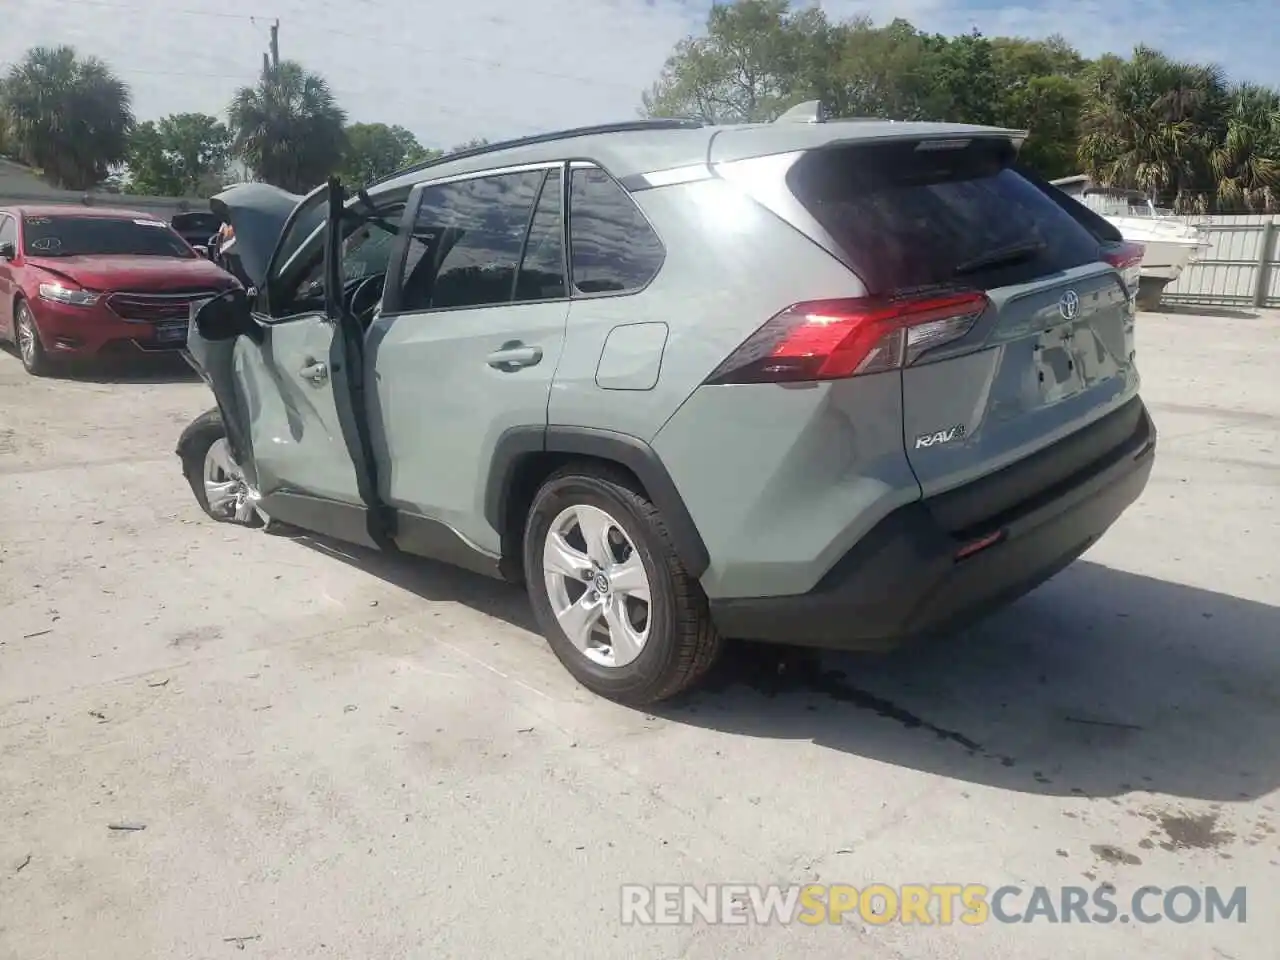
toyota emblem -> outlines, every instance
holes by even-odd
[[[1079,295],[1073,290],[1068,290],[1061,298],[1058,305],[1059,312],[1064,320],[1072,320],[1076,318],[1079,310]]]

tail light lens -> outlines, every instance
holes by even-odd
[[[909,298],[862,298],[805,302],[791,306],[768,321],[717,368],[707,382],[711,384],[775,383],[839,379],[908,367],[927,351],[964,336],[989,305],[986,295],[977,291]]]
[[[1141,262],[1145,253],[1145,245],[1135,242],[1125,241],[1103,251],[1103,259],[1118,271],[1127,290],[1131,297],[1135,296],[1139,286]]]

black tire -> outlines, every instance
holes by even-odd
[[[263,520],[257,512],[253,513],[248,520],[242,521],[211,511],[204,486],[204,463],[209,450],[218,441],[226,438],[226,433],[219,410],[215,408],[198,417],[186,430],[181,451],[183,472],[201,509],[211,518],[218,522],[233,523],[244,526],[259,527],[263,525]]]
[[[17,299],[14,309],[13,340],[24,368],[30,375],[40,377],[48,376],[55,371],[55,365],[50,359],[43,345],[34,315],[25,299]],[[29,328],[32,339],[32,347],[30,357],[22,347],[22,334],[21,329],[24,325]]]
[[[602,697],[631,706],[641,706],[668,699],[695,686],[714,664],[723,644],[709,616],[707,600],[698,583],[682,568],[661,515],[628,474],[603,464],[580,464],[564,467],[546,480],[533,501],[525,528],[523,547],[525,580],[538,624],[559,660],[582,685]],[[565,508],[575,505],[595,506],[610,514],[633,542],[650,582],[649,636],[636,660],[622,666],[607,667],[588,658],[572,643],[556,619],[544,580],[542,555],[545,540],[553,521]]]

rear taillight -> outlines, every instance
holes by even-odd
[[[713,384],[773,383],[838,379],[902,368],[917,361],[925,352],[964,336],[989,304],[986,295],[977,291],[909,298],[862,298],[806,302],[793,305],[772,318],[723,362],[706,382]]]
[[[1135,296],[1138,290],[1141,264],[1145,251],[1145,245],[1135,242],[1125,241],[1103,250],[1103,259],[1119,272],[1130,297]]]

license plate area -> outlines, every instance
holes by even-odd
[[[174,344],[186,342],[188,327],[188,321],[176,321],[168,323],[159,324],[155,325],[155,339],[157,343]]]

